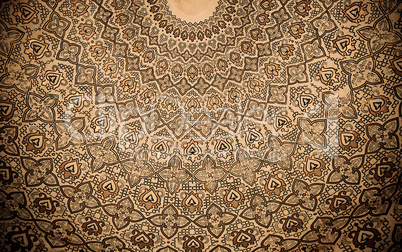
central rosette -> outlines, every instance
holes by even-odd
[[[207,19],[212,16],[218,5],[218,0],[168,0],[168,4],[170,11],[171,9],[172,14],[183,21],[195,23],[203,21]]]

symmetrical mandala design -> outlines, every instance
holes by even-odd
[[[160,252],[287,251],[401,251],[402,219],[401,156],[402,98],[402,3],[397,0],[107,0],[8,0],[0,4],[0,251],[156,251]]]

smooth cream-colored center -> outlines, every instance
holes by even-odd
[[[174,15],[184,21],[193,23],[202,21],[209,18],[215,10],[218,4],[218,0],[168,0],[168,5],[173,15]]]

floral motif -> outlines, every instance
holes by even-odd
[[[55,220],[51,223],[47,222],[41,222],[40,227],[42,229],[46,232],[45,238],[53,248],[57,248],[62,247],[68,244],[81,245],[83,242],[82,238],[75,233],[76,230],[69,220]]]
[[[349,220],[347,217],[340,217],[336,219],[333,219],[329,217],[317,217],[311,225],[311,230],[302,237],[302,241],[310,242],[317,241],[323,244],[334,244],[340,238],[341,232],[340,230],[348,224]]]
[[[135,209],[134,208],[134,204],[131,199],[128,197],[121,200],[115,204],[108,204],[103,206],[103,208],[107,214],[111,216],[112,217],[112,221],[114,225],[117,229],[118,230],[122,229],[126,227],[131,223],[129,222],[137,222],[143,220],[144,218],[143,214],[139,211]]]
[[[340,66],[341,66],[342,70],[348,74],[348,82],[351,89],[355,90],[363,87],[368,84],[375,85],[383,83],[383,79],[378,71],[375,70],[376,67],[373,59],[370,55],[362,58],[357,61],[350,60],[341,62]]]
[[[296,247],[300,242],[296,239],[285,239],[279,236],[270,234],[261,242],[261,247],[260,247],[255,250],[256,252],[269,251],[289,251]]]
[[[168,166],[157,173],[165,180],[167,184],[167,188],[170,193],[173,194],[179,189],[180,184],[186,181],[190,176],[190,174],[186,169],[182,168],[182,161],[179,157],[175,155],[170,160],[169,159]]]
[[[265,197],[257,194],[252,197],[252,198],[250,202],[250,206],[243,211],[240,215],[242,218],[250,220],[254,219],[255,220],[257,224],[261,225],[263,227],[267,228],[270,226],[272,219],[272,214],[276,212],[280,209],[281,205],[279,202],[271,201],[266,201]]]
[[[7,88],[11,88],[13,87],[22,92],[27,93],[30,91],[33,79],[37,76],[39,70],[38,66],[32,65],[31,64],[27,65],[21,65],[20,63],[13,61],[9,61],[6,67],[7,73],[3,75],[0,82],[3,87]]]
[[[283,201],[290,205],[300,205],[301,208],[311,211],[315,210],[318,202],[317,197],[323,192],[324,188],[324,184],[320,183],[315,183],[309,184],[304,181],[297,179],[295,179],[292,186],[292,193],[286,197],[287,198]]]
[[[96,144],[87,145],[87,149],[88,153],[92,158],[91,163],[91,167],[93,172],[96,172],[100,170],[106,165],[112,165],[117,163],[118,161],[118,155],[113,149],[115,145],[115,139],[113,138],[104,138],[101,143],[94,143]]]
[[[5,239],[4,244],[9,244],[11,248],[11,250],[16,251],[28,251],[34,248],[34,242],[38,242],[38,237],[30,231],[32,228],[31,226],[27,226],[26,229],[24,229],[18,226],[13,226],[11,231],[9,231],[6,235]],[[6,248],[7,250],[7,246],[5,246]],[[22,241],[24,242],[19,242]]]
[[[69,29],[71,22],[66,19],[61,17],[57,12],[53,12],[50,16],[49,20],[44,24],[44,28],[45,30],[54,34],[58,37],[60,38],[64,37],[66,31]]]
[[[261,167],[262,162],[261,161],[261,160],[251,158],[249,154],[245,151],[241,149],[240,148],[237,152],[236,157],[236,162],[231,169],[230,172],[236,176],[242,177],[242,178],[248,185],[253,186],[254,183],[256,179],[256,174]]]
[[[54,214],[56,210],[57,209],[55,208],[60,206],[60,203],[57,201],[52,200],[51,198],[47,196],[43,193],[39,193],[39,197],[34,200],[34,207],[38,208],[39,212],[42,213],[46,213],[47,215]]]
[[[271,137],[270,138],[268,142],[268,150],[265,155],[264,161],[265,161],[272,164],[277,164],[283,168],[284,169],[290,170],[292,167],[292,160],[291,156],[294,152],[295,148],[295,144],[291,142],[282,142],[279,138]]]
[[[339,97],[339,95],[335,93],[336,94],[329,92],[324,92],[322,96],[323,101],[327,105],[326,112],[327,117],[330,118],[343,117],[349,119],[353,119],[357,118],[357,112],[355,108],[353,106],[353,93],[351,92],[347,93],[345,97]]]
[[[375,243],[382,240],[380,236],[381,236],[379,231],[377,229],[373,228],[373,223],[369,222],[363,225],[363,228],[360,228],[357,224],[357,231],[353,231],[348,234],[349,238],[353,237],[353,242],[356,248],[365,249],[366,247],[375,248]]]
[[[148,151],[144,149],[140,149],[132,159],[124,161],[122,161],[121,165],[124,171],[126,172],[127,176],[127,180],[128,184],[132,187],[136,185],[140,182],[142,178],[145,178],[151,176],[154,172],[152,167],[148,162]]]
[[[196,0],[188,1],[154,0],[141,1],[113,0],[108,1],[66,0],[27,1],[5,0],[0,9],[0,224],[0,245],[5,251],[153,251],[160,252],[299,251],[382,250],[399,251],[402,215],[401,166],[402,68],[400,0],[366,0],[346,1],[324,0]]]
[[[8,193],[0,189],[0,211],[0,218],[3,220],[12,219],[15,217],[23,218],[27,219],[32,218],[32,215],[26,207],[27,205],[27,201],[25,197],[25,194],[20,192],[14,192]]]
[[[96,69],[92,67],[81,65],[77,65],[76,83],[80,85],[81,84],[95,85],[96,83],[95,76],[96,78]]]
[[[191,221],[189,218],[183,215],[179,215],[177,210],[176,209],[173,205],[169,205],[163,209],[162,214],[159,214],[152,216],[148,219],[152,224],[161,228],[161,231],[163,235],[167,238],[171,238],[172,237],[177,233],[179,228],[182,228],[188,225]]]
[[[219,167],[217,167],[215,162],[210,156],[206,156],[203,161],[202,164],[201,168],[195,173],[195,177],[199,180],[204,183],[205,188],[209,193],[214,194],[215,191],[218,185],[218,181],[222,179],[226,175],[226,171]]]
[[[219,238],[223,233],[225,229],[225,225],[229,225],[230,224],[236,219],[236,215],[232,213],[224,212],[223,211],[220,207],[214,204],[212,204],[207,210],[205,215],[203,215],[199,217],[195,220],[194,221],[195,224],[201,227],[207,228],[210,234],[216,238]]]
[[[95,242],[97,241],[91,242],[89,242],[88,245],[89,248],[94,251],[106,252],[121,251],[125,251],[123,252],[129,251],[126,247],[125,243],[120,239],[117,237],[113,236],[111,237],[105,238],[100,242]]]
[[[100,202],[99,201],[96,197],[92,195],[93,191],[93,190],[92,186],[90,182],[86,182],[78,185],[76,187],[66,186],[61,187],[61,190],[63,194],[66,198],[68,198],[67,204],[68,208],[71,213],[76,213],[82,211],[86,208],[96,208],[100,206]]]
[[[86,222],[82,224],[83,231],[88,233],[88,235],[93,235],[97,236],[100,234],[102,234],[102,227],[106,226],[104,225],[106,224],[102,221],[98,221],[94,219],[91,217],[85,217],[85,220]]]
[[[53,160],[50,158],[46,158],[37,160],[33,158],[27,157],[21,157],[22,166],[26,171],[25,175],[25,179],[26,185],[30,187],[37,186],[41,184],[44,184],[48,186],[55,186],[59,184],[57,177],[53,173]]]
[[[24,32],[18,29],[14,28],[8,28],[7,25],[0,21],[0,52],[4,55],[8,56],[11,51],[11,50],[15,44],[16,44],[23,38]]]
[[[312,121],[309,119],[299,119],[298,122],[298,128],[300,129],[300,133],[299,133],[297,142],[301,144],[309,144],[318,148],[325,148],[327,143],[326,134],[325,135],[327,128],[327,123],[325,119]]]
[[[269,100],[267,100],[271,103],[286,103],[287,99],[287,87],[285,86],[276,86],[272,85],[271,87],[270,85],[269,96]]]
[[[57,58],[60,60],[64,60],[68,61],[73,64],[78,62],[78,57],[80,53],[81,49],[82,48],[78,45],[70,43],[66,41],[63,41],[60,47],[60,49],[58,53],[57,54]]]
[[[386,16],[376,22],[372,27],[364,27],[358,30],[357,33],[366,40],[369,40],[370,48],[373,53],[377,52],[381,49],[388,44],[395,44],[401,41],[402,37],[399,33],[395,31],[391,31],[392,27],[391,23]]]
[[[67,148],[72,145],[77,146],[77,145],[81,145],[85,142],[85,138],[82,131],[85,127],[85,119],[83,118],[74,118],[70,120],[72,121],[56,121],[54,125],[55,131],[57,135],[56,142],[56,148],[57,150],[61,150]]]
[[[20,154],[19,149],[17,143],[15,142],[18,137],[18,127],[12,126],[4,126],[0,128],[0,153],[2,150],[5,154],[16,156]]]
[[[391,184],[381,189],[375,187],[366,189],[364,189],[360,196],[359,201],[361,205],[357,207],[354,211],[353,216],[363,216],[369,214],[375,216],[379,216],[388,213],[392,203],[391,197],[396,193],[397,185],[395,184]]]
[[[370,139],[366,146],[366,153],[372,153],[376,152],[381,149],[389,150],[396,149],[400,146],[399,142],[399,138],[396,134],[399,127],[399,122],[398,118],[394,118],[389,120],[383,124],[375,123],[366,125],[366,131],[367,135]]]
[[[300,64],[300,65],[288,67],[288,72],[289,78],[288,80],[289,84],[302,83],[304,83],[308,81],[308,78],[306,72],[306,67],[304,64]]]
[[[339,156],[335,157],[332,164],[333,170],[328,176],[327,183],[332,184],[337,184],[343,181],[348,184],[355,185],[360,184],[361,174],[360,169],[362,168],[364,161],[364,155],[359,155],[353,157],[349,159],[343,156]]]
[[[54,95],[49,95],[42,97],[38,95],[34,94],[29,94],[28,98],[27,99],[27,104],[29,108],[25,111],[24,116],[24,120],[28,122],[31,122],[37,120],[41,120],[46,122],[50,121],[54,121],[55,115],[54,109],[58,102],[58,97]]]

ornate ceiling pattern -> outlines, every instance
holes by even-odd
[[[161,252],[292,251],[400,251],[402,228],[401,156],[402,80],[402,4],[396,0],[221,0],[217,1],[129,0],[14,0],[0,2],[0,246],[3,251],[157,251]]]

